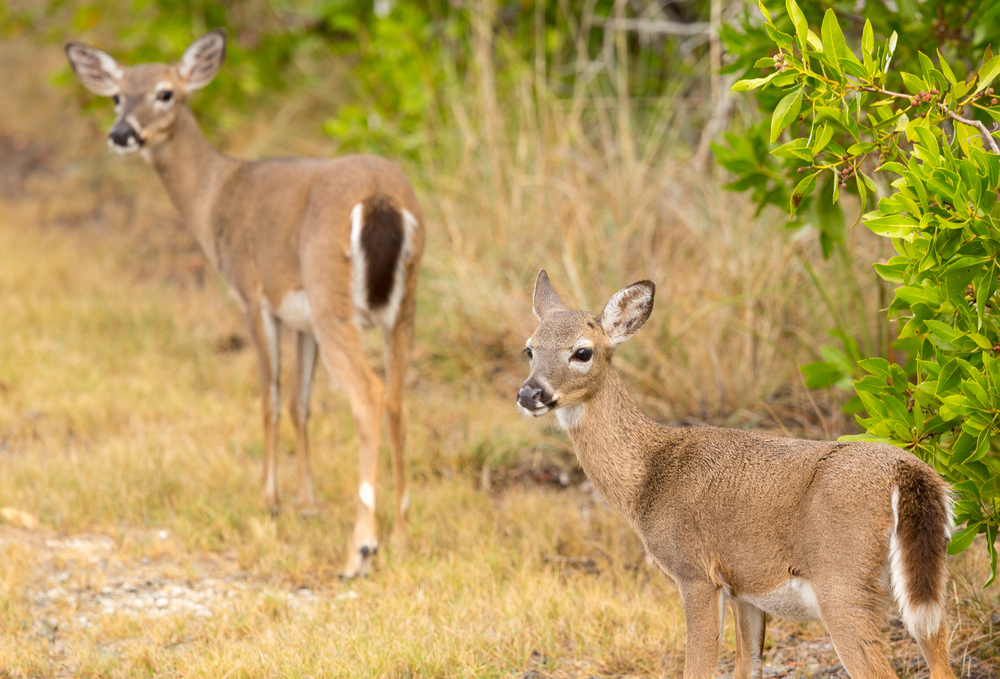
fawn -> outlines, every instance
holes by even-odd
[[[896,676],[881,648],[880,622],[890,598],[894,598],[906,628],[917,640],[934,679],[952,679],[944,611],[947,545],[953,526],[949,488],[936,472],[911,454],[887,444],[806,441],[725,428],[662,426],[642,414],[611,364],[614,348],[638,332],[652,312],[655,286],[646,279],[618,291],[599,314],[565,309],[543,269],[536,277],[532,310],[540,323],[525,345],[531,372],[516,396],[519,409],[536,418],[553,410],[571,440],[582,468],[605,500],[624,515],[659,568],[676,582],[683,599],[688,635],[684,679],[710,678],[716,668],[725,601],[732,605],[736,626],[735,679],[760,678],[766,616],[822,621],[845,668],[854,679],[885,679]]]

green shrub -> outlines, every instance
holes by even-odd
[[[883,45],[876,45],[871,22],[865,23],[858,57],[848,46],[833,9],[826,12],[817,36],[794,0],[786,0],[793,35],[780,30],[762,4],[767,32],[778,52],[755,63],[771,73],[736,83],[734,91],[769,88],[777,102],[768,124],[770,143],[785,142],[769,152],[795,171],[793,177],[776,178],[793,216],[808,199],[835,202],[851,186],[861,202],[861,222],[877,235],[890,239],[897,255],[874,267],[881,278],[898,286],[887,312],[901,324],[896,347],[910,352],[916,366],[911,380],[902,367],[878,357],[858,361],[865,374],[853,383],[867,416],[858,418],[866,432],[843,439],[886,442],[909,450],[939,470],[957,492],[956,522],[966,526],[952,537],[950,552],[963,551],[978,533],[985,533],[994,579],[997,565],[996,535],[1000,522],[1000,348],[1000,210],[997,205],[1000,188],[1000,150],[983,122],[964,116],[967,108],[1000,121],[1000,107],[990,85],[1000,73],[1000,58],[985,50],[981,67],[960,77],[939,51],[937,62],[917,51],[917,73],[901,72],[892,67],[899,36],[894,32]],[[830,188],[815,197],[817,183]],[[865,213],[866,206],[877,201],[877,209]]]

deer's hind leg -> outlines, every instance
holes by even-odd
[[[375,508],[377,466],[384,386],[367,363],[357,328],[351,320],[342,320],[326,312],[320,299],[318,304],[311,304],[316,311],[314,315],[314,327],[322,359],[332,377],[336,380],[344,391],[349,402],[355,424],[359,449],[357,514],[354,531],[350,541],[343,576],[353,577],[367,574],[378,547]]]
[[[884,649],[885,640],[881,629],[881,625],[885,612],[883,597],[878,596],[882,591],[880,582],[874,580],[869,583],[860,582],[842,586],[833,591],[823,591],[815,587],[821,620],[830,634],[833,645],[843,665],[853,679],[896,679],[896,675],[889,662]]]
[[[405,440],[405,417],[402,404],[406,375],[412,349],[415,305],[415,293],[411,293],[403,302],[393,326],[385,331],[386,382],[385,411],[388,433],[388,442],[391,449],[396,506],[396,517],[394,527],[394,533],[399,536],[405,526],[409,495],[406,485],[404,462]]]
[[[943,619],[937,632],[925,638],[917,638],[920,649],[929,667],[931,679],[956,679],[950,664],[948,636],[946,623]]]
[[[734,673],[734,679],[762,679],[762,657],[765,635],[766,614],[762,610],[751,604],[731,599],[735,624],[736,650],[736,659]]]
[[[296,435],[295,452],[296,450],[298,492],[297,497],[298,510],[300,514],[306,516],[315,514],[318,510],[314,495],[311,474],[308,435],[308,420],[310,412],[311,391],[318,349],[316,340],[312,333],[298,331],[296,337],[295,364],[293,370],[289,408]]]

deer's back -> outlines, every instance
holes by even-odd
[[[694,428],[674,430],[668,444],[651,459],[646,482],[637,502],[640,525],[650,549],[676,577],[704,577],[707,571],[719,570],[733,591],[767,591],[792,576],[810,577],[810,573],[849,557],[858,560],[859,568],[880,569],[884,561],[888,532],[892,524],[892,488],[898,464],[929,468],[910,454],[885,444],[808,441],[732,429]],[[865,545],[871,553],[851,553],[855,545]],[[675,492],[668,494],[656,490],[669,484]]]

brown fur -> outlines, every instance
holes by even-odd
[[[949,536],[943,527],[947,524],[947,512],[943,498],[948,488],[937,475],[922,468],[899,464],[896,470],[895,479],[899,489],[898,511],[899,520],[897,529],[903,554],[903,563],[908,576],[910,600],[917,604],[928,604],[940,601],[943,595],[944,582],[941,575],[944,571]]]
[[[296,355],[289,407],[296,432],[298,502],[301,512],[315,511],[306,427],[309,411],[309,395],[317,350],[329,372],[345,390],[359,435],[359,480],[374,489],[383,407],[386,413],[396,493],[396,526],[402,526],[406,490],[402,459],[405,440],[401,396],[412,347],[417,275],[424,242],[423,218],[414,193],[400,167],[382,158],[360,154],[332,159],[281,158],[254,162],[231,158],[217,151],[205,139],[185,101],[192,90],[205,86],[220,69],[225,49],[225,32],[212,31],[190,46],[178,64],[146,64],[124,68],[100,50],[71,42],[65,50],[81,82],[97,94],[115,97],[119,138],[133,140],[160,178],[168,194],[210,260],[245,309],[248,328],[259,358],[265,449],[262,500],[274,512],[279,506],[276,477],[278,374],[276,339],[280,325],[295,321],[281,317],[282,304],[290,299],[308,303],[309,327],[296,326]],[[387,360],[385,385],[365,361],[352,295],[351,210],[360,203],[368,204],[371,217],[366,251],[373,260],[367,299],[379,302],[394,284],[395,260],[400,255],[399,210],[408,210],[416,221],[407,252],[402,299],[394,324],[383,329]],[[374,507],[358,496],[355,529],[349,545],[345,575],[365,573],[377,542]],[[170,99],[159,98],[169,89]]]
[[[913,600],[941,606],[947,524],[943,482],[930,467],[905,451],[884,444],[805,441],[746,431],[708,427],[676,428],[655,424],[637,408],[611,363],[613,348],[636,332],[652,311],[653,284],[643,281],[616,293],[600,315],[564,309],[543,270],[536,283],[533,307],[541,322],[526,344],[531,350],[531,374],[517,397],[519,406],[533,416],[555,410],[573,445],[582,467],[603,497],[626,517],[659,567],[677,582],[684,601],[688,638],[685,679],[711,678],[718,659],[719,597],[731,601],[737,625],[736,679],[759,678],[766,608],[790,616],[819,616],[829,630],[840,658],[854,679],[894,677],[881,648],[880,617],[890,597],[883,580],[894,523],[892,500],[894,486],[899,488],[900,540]],[[940,628],[918,639],[935,679],[954,678],[948,664],[946,632],[942,618]],[[592,359],[581,362],[574,353],[582,346],[593,347]],[[807,586],[812,597],[781,592]]]
[[[369,308],[379,309],[387,303],[393,287],[397,262],[402,250],[404,239],[403,216],[393,204],[388,196],[377,194],[367,200],[362,211],[362,223],[361,242],[366,258],[366,284]]]

